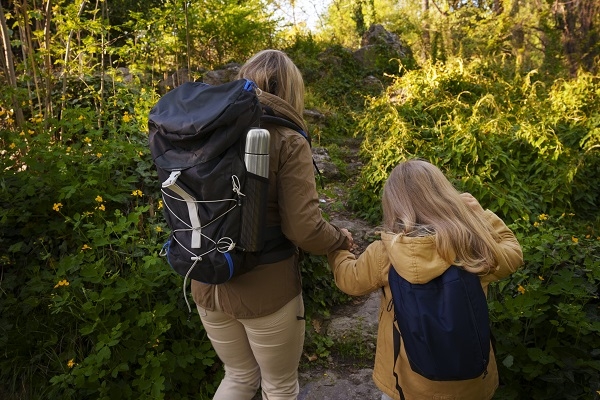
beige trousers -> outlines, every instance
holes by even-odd
[[[261,386],[263,400],[296,400],[299,392],[298,375],[298,366],[303,348],[305,329],[305,321],[297,317],[304,317],[304,307],[301,294],[270,316],[248,319],[236,319],[219,311],[208,311],[198,306],[198,310],[204,327],[215,351],[225,366],[225,375],[212,400],[251,400]]]

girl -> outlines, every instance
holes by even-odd
[[[341,250],[330,253],[328,259],[338,287],[347,294],[359,296],[384,288],[381,301],[375,364],[373,378],[376,384],[383,392],[382,399],[401,399],[394,376],[393,343],[393,329],[394,317],[392,307],[388,306],[391,300],[391,294],[388,282],[389,269],[392,265],[401,276],[412,283],[424,283],[439,276],[453,264],[478,275],[485,294],[490,282],[506,277],[515,271],[523,262],[521,248],[514,235],[501,219],[489,210],[484,211],[476,199],[468,193],[459,193],[438,168],[423,160],[409,160],[398,165],[391,173],[385,185],[382,197],[384,231],[380,240],[373,242],[357,259],[350,251]],[[405,400],[426,399],[488,400],[492,398],[499,383],[497,368],[492,348],[487,373],[478,378],[460,381],[431,381],[412,371],[402,342],[395,370]]]

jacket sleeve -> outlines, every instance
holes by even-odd
[[[498,280],[506,277],[515,272],[523,263],[523,255],[521,247],[514,234],[498,216],[491,211],[486,210],[483,215],[491,225],[493,229],[498,235],[500,239],[499,244],[501,250],[499,256],[497,269],[491,273],[481,278],[482,282],[489,282]]]
[[[286,237],[303,250],[318,255],[323,255],[340,248],[345,241],[345,237],[338,228],[325,221],[320,211],[315,179],[312,155],[308,141],[297,134],[289,140],[280,158],[280,164],[277,179],[279,211],[281,218],[281,228]]]
[[[381,241],[375,241],[369,245],[365,251],[357,258],[354,254],[346,250],[339,250],[328,254],[328,261],[334,275],[335,282],[338,288],[347,294],[355,296],[359,296],[367,294],[387,285],[387,274],[391,265],[387,254]]]

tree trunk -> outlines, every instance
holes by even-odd
[[[42,111],[41,91],[39,86],[38,71],[35,57],[30,24],[28,13],[28,5],[27,0],[24,0],[20,8],[21,15],[23,20],[23,26],[21,30],[22,34],[21,39],[23,44],[24,62],[26,69],[28,64],[30,64],[33,81],[35,88],[35,95],[37,98],[37,102],[38,112],[41,113]],[[31,113],[33,114],[33,107],[30,106]],[[31,94],[29,98],[32,98]]]
[[[52,0],[47,0],[45,11],[44,38],[45,57],[46,81],[45,106],[45,113],[44,124],[47,129],[48,127],[49,119],[53,114],[52,95],[52,62],[50,52],[50,30],[52,7]]]
[[[15,90],[11,96],[13,104],[14,114],[18,129],[22,127],[24,123],[24,117],[20,105],[16,96],[17,86],[16,74],[15,73],[13,61],[13,57],[10,40],[8,27],[6,22],[6,18],[1,3],[0,4],[0,31],[2,35],[2,45],[4,52],[4,63],[6,67],[6,75],[8,80],[8,84]]]
[[[525,31],[521,22],[519,21],[512,26],[511,31],[511,42],[514,54],[516,59],[516,63],[515,67],[518,72],[522,67],[525,54]],[[520,12],[520,0],[513,0],[509,14],[511,19],[516,20]]]
[[[493,0],[492,10],[495,15],[501,15],[504,9],[503,7],[502,0]]]
[[[421,56],[423,60],[427,60],[429,56],[430,50],[430,37],[429,14],[429,0],[422,0],[421,6],[423,18],[422,44],[422,49]]]
[[[563,50],[569,65],[569,70],[572,76],[576,75],[579,68],[583,67],[586,71],[593,71],[595,68],[594,59],[599,53],[598,47],[599,33],[595,23],[600,12],[600,6],[598,0],[556,0],[552,10],[556,19],[558,28],[561,32],[563,44]]]

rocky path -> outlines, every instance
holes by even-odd
[[[332,315],[325,333],[338,343],[348,337],[352,338],[352,345],[364,345],[369,356],[362,360],[354,359],[349,362],[340,362],[338,356],[334,354],[330,359],[327,366],[307,365],[301,367],[300,378],[300,394],[297,400],[377,400],[381,399],[381,393],[374,384],[372,378],[372,370],[375,347],[375,338],[377,327],[377,318],[379,301],[378,292],[358,301],[354,304],[344,306],[332,311]]]
[[[331,353],[327,359],[310,359],[308,355],[302,358],[299,372],[300,388],[299,400],[381,400],[381,393],[373,383],[372,377],[378,319],[379,299],[379,291],[370,295],[354,299],[349,303],[332,309],[329,317],[318,321],[320,334],[330,338],[334,344],[330,349]],[[313,156],[327,183],[325,193],[320,195],[321,209],[328,215],[330,222],[341,228],[346,228],[351,232],[357,247],[354,251],[358,255],[375,237],[375,228],[355,217],[346,205],[348,189],[360,169],[360,164],[358,160],[356,143],[351,142],[347,158],[343,161],[347,164],[346,174],[340,174],[324,148],[313,148]],[[253,400],[261,400],[261,395],[257,394]]]
[[[378,320],[379,292],[360,298],[356,298],[350,303],[331,310],[331,316],[323,324],[323,333],[333,340],[332,354],[324,365],[316,363],[304,362],[300,369],[300,391],[299,400],[380,400],[381,393],[374,384],[372,378],[372,371]],[[333,182],[327,186],[332,197],[324,195],[320,196],[323,211],[329,216],[330,222],[341,228],[346,228],[351,232],[357,246],[355,253],[359,254],[373,239],[375,228],[354,216],[345,205],[347,195],[348,181],[352,181],[360,169],[356,148],[351,149],[346,160],[348,180],[337,178],[337,171],[330,161],[325,150],[316,148],[314,152],[319,169],[324,172],[327,182]],[[350,346],[350,357],[339,350]]]

